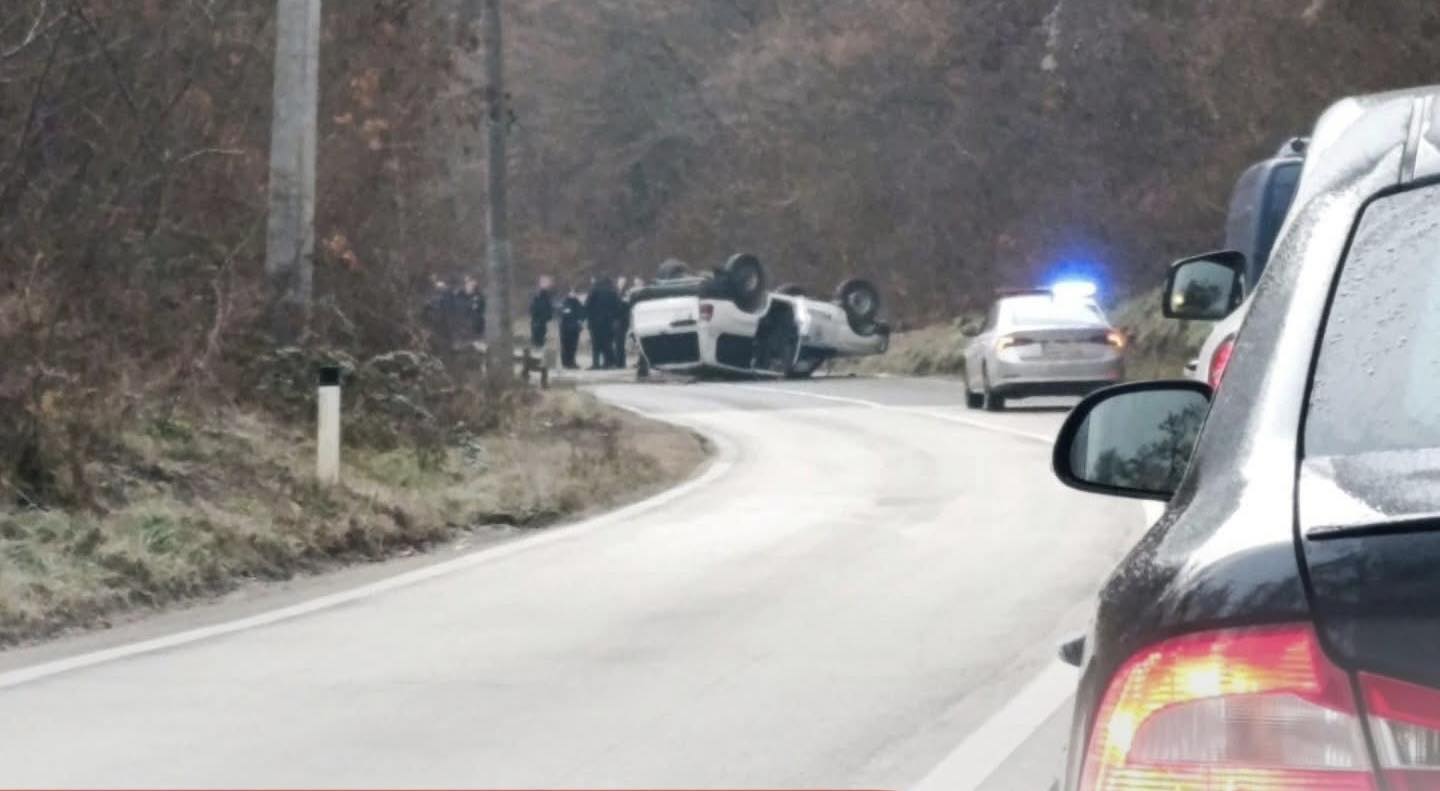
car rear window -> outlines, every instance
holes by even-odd
[[[1340,274],[1321,341],[1304,434],[1306,456],[1347,456],[1440,448],[1440,186],[1430,186],[1382,198],[1372,203],[1361,218],[1349,253]]]
[[[1104,315],[1094,303],[1072,300],[1059,300],[1046,296],[1012,298],[1004,303],[1003,312],[1008,322],[1013,325],[1034,327],[1059,324],[1103,325],[1107,323]]]

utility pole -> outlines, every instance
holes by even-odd
[[[483,0],[485,33],[484,37],[486,76],[486,115],[488,127],[488,168],[487,255],[488,260],[487,301],[491,315],[487,318],[489,380],[494,388],[509,387],[513,378],[513,330],[511,250],[508,235],[507,148],[510,114],[504,80],[503,20],[500,0]]]
[[[298,341],[309,316],[313,273],[319,54],[321,13],[321,0],[277,0],[275,53],[266,262],[272,326],[278,343],[291,344]]]

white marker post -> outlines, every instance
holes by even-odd
[[[316,472],[318,481],[323,485],[334,485],[340,482],[341,413],[341,369],[337,366],[325,366],[320,369],[318,395],[318,426]]]

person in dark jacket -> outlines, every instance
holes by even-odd
[[[586,309],[578,291],[572,288],[561,304],[559,311],[559,327],[561,346],[561,362],[563,369],[577,369],[576,353],[581,332],[585,323]]]
[[[629,282],[627,278],[621,277],[617,282],[617,294],[619,298],[616,315],[612,362],[615,368],[623,369],[627,367],[627,343],[631,322]]]
[[[614,364],[614,331],[620,307],[620,300],[613,280],[603,275],[595,279],[586,299],[586,317],[592,345],[592,369],[612,368]]]
[[[458,350],[470,341],[471,323],[469,319],[468,305],[461,281],[448,281],[437,275],[432,282],[432,295],[426,306],[425,312],[440,347],[446,353]]]
[[[531,337],[531,346],[536,349],[541,349],[545,346],[548,329],[548,324],[554,319],[554,304],[551,292],[552,285],[549,278],[542,276],[539,281],[538,288],[530,303]]]
[[[476,278],[468,275],[465,279],[464,288],[471,320],[471,324],[475,341],[485,341],[486,319],[486,297]]]

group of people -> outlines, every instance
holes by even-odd
[[[583,294],[576,288],[571,288],[563,298],[556,300],[553,282],[547,277],[542,277],[530,304],[531,345],[537,349],[545,347],[550,323],[558,319],[561,366],[567,369],[579,368],[576,357],[582,332],[588,330],[591,343],[592,369],[622,369],[627,367],[627,340],[630,328],[632,296],[644,284],[640,279],[614,278],[598,276],[592,279],[588,292]]]
[[[486,319],[486,297],[475,276],[466,276],[448,281],[444,277],[436,276],[432,281],[432,293],[426,307],[427,319],[446,351],[455,351],[485,337]]]
[[[579,368],[576,357],[582,332],[589,330],[592,353],[592,369],[622,369],[627,367],[627,347],[633,293],[644,285],[642,279],[592,277],[588,293],[571,288],[563,298],[556,299],[553,281],[548,277],[541,277],[530,303],[531,346],[537,349],[545,348],[550,324],[558,321],[561,365],[569,370]],[[450,352],[464,348],[486,337],[486,297],[476,278],[465,276],[451,280],[438,276],[432,280],[433,291],[426,308],[427,318],[444,348]]]

